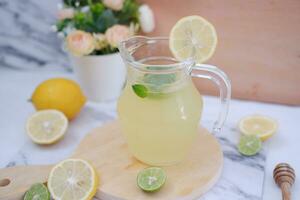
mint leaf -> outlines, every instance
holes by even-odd
[[[136,95],[142,98],[144,98],[148,96],[148,91],[147,87],[141,84],[134,84],[136,85],[132,85],[132,88]]]
[[[176,81],[176,75],[174,74],[147,74],[145,75],[144,76],[144,82],[148,85],[151,92],[160,93],[161,93],[165,85],[170,84]]]
[[[176,75],[174,74],[146,74],[144,77],[144,81],[149,84],[151,84],[161,86],[165,84],[170,84],[176,81]]]

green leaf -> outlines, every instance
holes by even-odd
[[[87,5],[89,4],[89,0],[63,0],[63,1],[66,6],[73,7],[77,7],[76,4],[77,1],[79,4],[78,8],[79,7],[82,7]],[[91,0],[92,3],[95,3],[101,1],[99,0]]]
[[[94,19],[98,19],[105,9],[104,5],[101,3],[96,3],[91,5],[90,6],[90,11],[92,14]]]
[[[148,74],[144,75],[144,81],[149,84],[160,86],[167,84],[170,84],[176,81],[176,75],[174,74]]]
[[[61,32],[62,31],[67,27],[70,22],[71,24],[71,19],[63,19],[65,20],[57,21],[56,25],[57,31],[57,32]]]
[[[138,21],[138,17],[139,15],[138,10],[139,6],[136,0],[125,0],[124,3],[122,10],[120,11],[115,12],[115,14],[119,20],[119,22],[120,24],[129,25],[131,21],[132,22],[137,23]]]
[[[132,85],[132,88],[136,95],[142,98],[144,98],[148,96],[148,91],[147,87],[141,84],[134,84],[136,85]]]
[[[167,84],[170,84],[176,81],[176,75],[174,74],[145,74],[144,77],[144,82],[148,85],[151,92],[160,93]]]
[[[97,30],[94,23],[93,16],[89,13],[77,12],[74,16],[74,26],[76,29],[81,30],[88,32],[97,32]]]
[[[98,19],[95,20],[95,25],[97,29],[98,30],[94,32],[99,32],[103,33],[110,27],[118,23],[118,19],[117,19],[111,9],[106,9],[101,15]]]

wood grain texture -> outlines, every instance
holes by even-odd
[[[162,189],[156,193],[147,193],[143,192],[137,187],[136,182],[137,173],[148,166],[136,160],[128,151],[127,145],[122,136],[118,122],[113,122],[104,126],[95,129],[83,139],[71,158],[80,158],[90,161],[95,167],[100,175],[100,186],[96,196],[104,200],[125,200],[141,199],[145,200],[152,199],[160,200],[179,199],[189,200],[198,197],[211,188],[216,182],[220,176],[223,164],[223,156],[221,148],[217,140],[206,130],[202,128],[199,129],[199,136],[195,142],[191,152],[186,160],[180,164],[168,167],[164,167],[168,178],[166,183]],[[19,166],[0,170],[0,180],[8,178],[11,182],[7,187],[0,187],[0,199],[20,199],[24,193],[33,183],[40,182],[46,182],[51,166]]]
[[[188,0],[184,1],[178,0],[161,0],[157,1],[149,0],[142,0],[152,7],[155,13],[156,21],[156,28],[154,32],[149,35],[154,36],[167,36],[171,28],[180,17],[191,15],[201,15],[213,23],[217,30],[219,41],[215,55],[208,63],[215,65],[225,71],[231,79],[233,88],[233,97],[237,98],[269,102],[280,103],[295,105],[300,105],[300,0],[266,0],[262,1],[258,0],[247,1],[237,0],[217,1],[219,0]],[[200,90],[208,94],[218,94],[216,89],[209,81],[199,81],[198,78],[195,82]]]

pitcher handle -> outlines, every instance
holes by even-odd
[[[192,68],[191,75],[192,77],[203,78],[211,80],[218,86],[219,90],[220,97],[221,107],[218,117],[218,118],[214,123],[212,131],[213,134],[216,134],[220,132],[223,126],[227,116],[229,107],[229,103],[231,96],[231,84],[229,79],[225,73],[223,71],[216,67],[211,65],[205,64],[195,64]],[[199,73],[194,73],[194,71],[196,71]]]

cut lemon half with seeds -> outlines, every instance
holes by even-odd
[[[255,135],[259,137],[262,141],[264,141],[273,135],[277,130],[278,126],[277,122],[273,119],[272,118],[260,115],[253,115],[245,117],[239,121],[239,129],[241,132],[242,133],[246,135]]]
[[[257,136],[253,135],[242,135],[240,139],[240,141],[238,145],[238,151],[242,154],[248,156],[252,156],[256,154],[260,151],[262,147],[262,143],[260,139]]]
[[[26,125],[26,129],[27,133],[29,136],[33,141],[34,142],[38,144],[51,144],[57,141],[61,138],[62,138],[66,131],[68,126],[68,120],[65,115],[61,112],[57,110],[41,110],[43,111],[38,111],[28,118]]]
[[[184,60],[188,58],[193,57],[197,63],[202,63],[208,60],[212,56],[215,51],[217,43],[217,35],[214,26],[209,22],[205,19],[199,16],[189,16],[181,19],[175,24],[170,33],[169,39],[169,43],[170,49],[176,59],[180,60]]]
[[[153,192],[159,190],[164,184],[166,180],[166,175],[162,168],[155,167],[151,167],[143,170],[138,174],[137,181],[138,186],[143,190],[147,192]]]
[[[47,188],[44,184],[40,183],[35,183],[37,184],[32,185],[29,190],[25,193],[24,200],[50,200],[50,194]]]
[[[79,159],[67,159],[58,164],[51,170],[48,181],[48,187],[51,194],[54,199],[61,200],[91,200],[96,193],[98,186],[99,181],[98,176],[95,170],[87,161]]]

